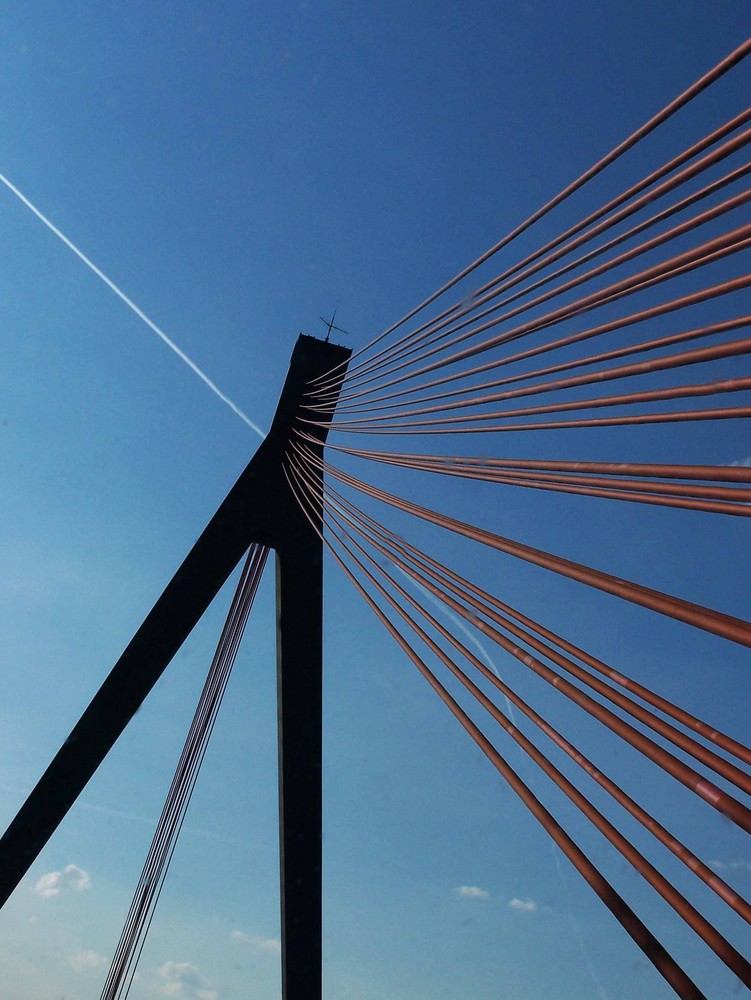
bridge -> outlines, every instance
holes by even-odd
[[[249,554],[102,996],[124,996],[129,988],[269,550],[277,559],[282,955],[284,1000],[321,997],[321,704],[323,552],[347,580],[447,712],[512,791],[677,996],[695,999],[706,994],[557,817],[529,777],[533,768],[570,803],[738,981],[751,988],[751,967],[737,943],[751,906],[712,863],[678,835],[645,799],[628,762],[616,776],[597,758],[603,742],[615,741],[671,795],[692,796],[721,832],[727,825],[751,833],[751,750],[718,719],[699,717],[681,704],[679,683],[667,692],[630,674],[628,662],[607,662],[515,605],[507,567],[516,563],[554,575],[585,603],[594,592],[610,627],[633,610],[689,647],[700,634],[735,647],[751,647],[751,623],[728,612],[611,572],[577,554],[582,539],[563,539],[556,549],[506,534],[481,508],[447,512],[440,493],[457,481],[476,484],[478,499],[499,488],[583,498],[581,535],[593,500],[641,509],[658,508],[690,533],[705,519],[734,522],[751,516],[751,470],[747,464],[720,465],[655,457],[671,427],[686,428],[686,454],[695,428],[749,420],[751,377],[735,367],[751,350],[742,298],[751,281],[739,264],[751,244],[747,154],[751,109],[737,112],[578,221],[467,290],[479,272],[577,192],[739,65],[751,51],[747,41],[554,198],[404,317],[356,352],[302,335],[296,345],[271,431],[196,543],[0,842],[2,902],[9,897],[236,565]],[[505,583],[497,588],[422,541],[430,536],[498,557]],[[536,678],[536,703],[488,663],[478,642],[490,644]],[[593,722],[591,746],[579,746],[554,719],[559,698]],[[620,428],[624,452],[592,459],[594,435],[603,428]],[[638,824],[668,861],[661,866],[627,832]],[[669,873],[676,862],[696,881],[696,890],[680,890]],[[404,490],[393,492],[383,474],[405,469]],[[536,434],[565,444],[540,458]],[[507,443],[521,434],[529,456],[512,458]]]

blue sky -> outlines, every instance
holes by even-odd
[[[519,222],[742,41],[749,27],[743,4],[693,2],[348,4],[7,3],[0,16],[2,172],[170,336],[262,428],[270,423],[296,334],[324,332],[318,318],[335,308],[354,348],[362,346]],[[2,355],[0,386],[2,602],[0,621],[0,824],[8,823],[258,444],[258,437],[5,188],[0,186]],[[325,1000],[539,1000],[633,1000],[672,995],[443,709],[331,564],[327,569],[325,818]],[[267,578],[259,595],[132,996],[220,999],[279,997],[273,585]],[[97,998],[230,597],[223,591],[0,916],[0,978],[8,1000]],[[748,618],[744,524],[725,519],[472,485],[448,481],[416,488],[416,495],[503,533]],[[748,657],[738,648],[598,595],[395,518],[390,521],[550,625],[743,738]],[[634,436],[581,430],[575,438],[512,442],[519,454],[608,457],[729,464],[751,458],[748,427],[729,421]],[[603,760],[624,767],[650,806],[664,805],[673,827],[747,895],[751,892],[751,854],[738,833],[656,778],[635,754],[619,764],[620,746],[551,702],[550,710],[598,743]],[[557,797],[531,781],[711,997],[731,996],[735,983]],[[748,72],[737,71],[645,147],[645,164],[702,134],[748,94]],[[687,888],[734,942],[740,930],[702,891]],[[491,651],[496,667],[523,691],[540,691],[498,652]],[[616,190],[643,167],[639,157],[611,172]],[[604,183],[576,202],[578,215],[603,201]],[[376,470],[386,489],[413,482],[404,473]],[[554,232],[545,221],[521,250]]]

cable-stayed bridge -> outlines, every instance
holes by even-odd
[[[272,429],[1,841],[3,900],[9,896],[232,569],[250,553],[102,994],[113,998],[127,993],[269,549],[277,553],[278,572],[283,978],[285,1000],[321,996],[321,617],[324,550],[483,755],[679,997],[702,998],[701,988],[557,818],[525,776],[532,764],[572,804],[740,983],[751,988],[751,967],[731,936],[706,914],[719,901],[739,928],[751,918],[750,903],[643,801],[642,788],[598,763],[599,743],[582,747],[551,721],[550,705],[562,698],[650,765],[662,787],[692,794],[715,821],[751,833],[751,750],[718,719],[698,717],[681,703],[680,683],[668,692],[630,675],[628,662],[606,662],[547,623],[514,606],[509,561],[531,565],[611,600],[608,613],[616,622],[621,607],[641,608],[655,628],[678,628],[687,648],[700,632],[737,646],[751,647],[751,623],[725,611],[617,574],[577,555],[577,538],[564,538],[555,550],[503,534],[479,506],[460,517],[442,510],[441,487],[460,479],[485,489],[507,487],[665,510],[678,532],[700,518],[734,521],[751,515],[751,467],[671,459],[673,432],[683,434],[681,454],[691,455],[695,433],[751,417],[751,376],[737,367],[749,353],[748,273],[751,109],[732,109],[705,134],[646,171],[574,222],[555,229],[556,213],[610,167],[622,164],[675,115],[691,115],[693,101],[730,72],[746,72],[751,40],[742,45],[537,212],[399,321],[356,352],[304,336],[298,341]],[[503,587],[479,582],[421,541],[425,525],[441,536],[505,557]],[[467,640],[467,629],[535,675],[544,694],[534,704],[492,670]],[[685,893],[623,831],[620,815],[639,825],[697,881],[697,892]],[[608,429],[612,455],[591,458],[593,436]],[[516,257],[513,251],[542,225],[554,234]],[[406,470],[399,493],[379,484],[385,469]],[[525,457],[512,456],[515,438],[530,449]],[[527,761],[524,772],[509,760],[519,749]],[[694,901],[700,892],[714,901],[704,909]]]

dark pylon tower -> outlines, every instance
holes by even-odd
[[[0,907],[4,904],[252,542],[263,544],[277,551],[277,662],[282,946],[283,1000],[316,1000],[321,997],[322,663],[322,540],[294,497],[284,473],[285,455],[303,404],[306,383],[335,369],[343,376],[351,350],[301,334],[293,351],[290,366],[270,432],[189,553],[0,841]],[[316,425],[306,425],[315,452],[322,456],[327,431]],[[321,487],[311,496],[314,522],[323,509]]]

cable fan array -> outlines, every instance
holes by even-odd
[[[101,996],[101,1000],[115,1000],[128,996],[159,897],[167,874],[201,766],[261,578],[269,550],[261,545],[253,545],[249,552],[205,683],[149,850]]]
[[[706,315],[707,303],[722,308],[751,283],[749,274],[727,275],[686,292],[683,278],[706,267],[715,276],[718,263],[732,264],[737,255],[751,245],[747,206],[751,198],[751,188],[737,189],[751,169],[743,155],[751,138],[751,109],[745,109],[592,213],[411,332],[376,350],[384,335],[375,339],[350,370],[332,427],[340,432],[399,435],[491,433],[745,417],[751,414],[749,406],[639,412],[615,416],[558,419],[559,414],[735,393],[751,389],[751,376],[574,399],[560,398],[570,390],[713,363],[748,354],[751,342],[749,337],[668,353],[677,346],[749,327],[749,314],[718,318],[670,334],[633,342],[636,326],[670,316]],[[563,193],[566,197],[691,100],[748,53],[748,42]],[[605,351],[571,357],[571,348],[616,331],[625,331],[631,339]],[[565,349],[568,359],[503,377],[497,370]],[[542,210],[444,287],[444,292],[541,218]],[[324,420],[330,411],[328,383],[323,378],[313,388],[310,408]],[[573,331],[511,352],[505,346],[563,325]],[[556,401],[517,408],[492,408],[497,404],[554,392]],[[624,230],[620,225],[676,193],[678,199]],[[642,306],[624,315],[608,308],[635,295]],[[466,361],[493,351],[490,360],[468,367]],[[589,325],[589,314],[601,310],[608,317]],[[556,416],[553,420],[517,423],[519,418]],[[624,364],[609,364],[635,354],[643,358]],[[675,216],[688,216],[666,229],[661,225]],[[709,200],[714,203],[693,215],[694,207]],[[563,195],[548,204],[545,214],[560,203]],[[584,372],[561,377],[561,373],[579,368]],[[607,231],[616,232],[603,242],[596,242]],[[631,244],[630,248],[613,255],[614,248]],[[642,242],[643,233],[658,231]]]
[[[562,697],[739,830],[751,833],[751,750],[729,734],[509,604],[413,542],[401,525],[424,523],[740,646],[751,647],[751,622],[509,537],[390,492],[370,480],[384,466],[511,487],[733,517],[751,515],[751,467],[569,458],[579,429],[747,419],[751,414],[751,375],[726,370],[751,352],[751,336],[731,336],[748,328],[751,315],[738,307],[738,295],[751,285],[741,254],[751,246],[748,187],[751,108],[740,110],[574,223],[467,294],[456,288],[637,145],[736,67],[746,69],[750,39],[526,221],[354,356],[334,415],[330,390],[338,371],[308,385],[307,414],[297,425],[285,459],[288,482],[337,563],[384,627],[475,742],[680,998],[699,998],[705,995],[451,693],[450,685],[470,696],[669,906],[739,981],[751,989],[751,965],[729,938],[751,921],[751,904],[632,794],[500,677],[456,633],[467,627],[484,637]],[[551,758],[558,754],[572,762],[728,908],[714,923],[660,871]],[[565,430],[566,457],[441,453],[445,435],[503,434]],[[334,438],[324,462],[310,449],[310,428],[318,423],[335,432],[421,439],[418,452],[348,445],[348,437]],[[608,396],[597,391],[600,384],[623,381],[625,390]],[[534,740],[515,723],[512,705],[534,729]],[[316,504],[323,476],[323,531]],[[704,366],[696,380],[684,382],[682,372]],[[435,303],[435,316],[407,326]],[[399,515],[400,530],[388,526],[387,517]],[[740,921],[732,932],[720,932],[726,921]],[[457,300],[442,306],[455,288]],[[451,685],[437,676],[447,669]]]

